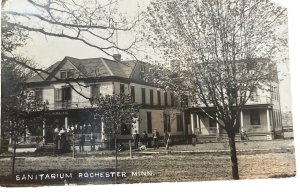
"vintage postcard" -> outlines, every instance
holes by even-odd
[[[33,0],[4,0],[1,7],[1,101],[0,184],[1,188],[26,187],[92,185],[180,182],[202,182],[206,181],[295,178],[296,172],[292,104],[291,100],[288,37],[288,9],[274,1],[212,0],[52,0],[45,1]]]

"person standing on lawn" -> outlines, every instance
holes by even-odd
[[[95,151],[95,143],[96,137],[94,133],[92,131],[91,136],[90,142],[91,146],[91,151]]]
[[[159,147],[158,141],[160,136],[159,133],[155,127],[153,135],[154,149],[158,148],[156,149],[160,148]]]
[[[79,148],[80,152],[83,152],[84,150],[85,139],[85,135],[83,134],[80,135],[80,139]]]
[[[146,131],[144,130],[142,137],[142,144],[146,146],[147,148],[148,146],[148,135]]]
[[[140,138],[140,136],[137,131],[136,129],[134,135],[133,133],[134,147],[136,149],[138,149],[139,142]]]

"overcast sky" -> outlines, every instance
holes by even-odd
[[[65,56],[69,56],[77,58],[87,58],[104,57],[108,57],[102,53],[98,50],[87,46],[79,42],[60,38],[46,37],[40,34],[35,33],[30,35],[31,39],[30,39],[25,47],[20,50],[22,54],[33,59],[39,66],[43,67],[47,67],[56,62],[57,61],[62,60]],[[292,103],[291,102],[290,77],[289,68],[290,68],[288,63],[278,65],[279,70],[287,75],[284,79],[280,84],[280,91],[282,110],[291,110]],[[125,13],[131,16],[136,16],[139,8],[139,11],[145,10],[145,7],[149,4],[150,0],[121,0],[120,4],[120,8],[124,10]],[[31,9],[26,4],[19,0],[10,0],[9,6],[15,10]],[[286,7],[292,7],[291,0],[277,0],[275,1]],[[288,24],[291,26],[291,19]]]

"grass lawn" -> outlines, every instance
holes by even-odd
[[[126,173],[126,177],[117,178],[119,183],[135,183],[168,182],[195,181],[220,180],[227,180],[231,179],[231,174],[230,157],[228,154],[208,153],[198,153],[190,154],[187,153],[183,154],[166,154],[136,155],[132,158],[125,156],[118,157],[118,171]],[[73,172],[73,175],[79,172],[85,172],[114,171],[114,156],[100,156],[95,154],[85,158],[79,157],[75,159],[66,156],[52,157],[30,157],[22,158],[17,160],[16,169],[16,173],[54,173]],[[285,177],[290,177],[295,175],[295,158],[293,153],[287,152],[283,153],[242,154],[238,155],[240,175],[241,179],[268,178]],[[0,185],[10,183],[9,170],[10,158],[2,158],[0,161]],[[84,184],[88,183],[95,184],[107,184],[114,183],[113,177],[105,179],[95,178],[77,179],[68,179],[68,183]],[[48,184],[60,185],[64,184],[63,178],[59,180],[55,180],[32,182],[25,181],[16,183],[11,185],[21,185],[25,186],[40,185],[50,185]]]

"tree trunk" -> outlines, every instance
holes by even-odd
[[[228,133],[229,142],[230,152],[231,160],[232,174],[232,178],[235,180],[239,180],[238,163],[236,150],[235,141],[235,133]]]
[[[12,179],[14,179],[15,165],[16,150],[16,138],[13,138],[13,147],[12,162],[12,170],[11,171],[12,175]]]
[[[115,184],[117,184],[117,156],[118,150],[117,141],[116,134],[114,134],[115,146]]]

